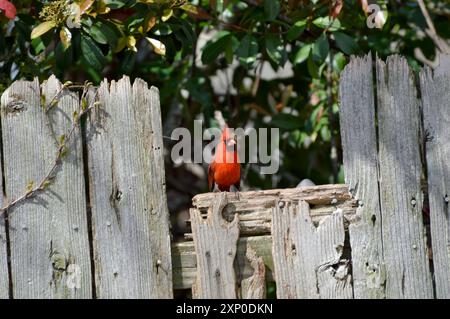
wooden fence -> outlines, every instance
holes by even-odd
[[[192,289],[193,298],[265,298],[267,282],[276,282],[276,296],[283,298],[450,298],[450,213],[449,209],[450,175],[449,165],[450,151],[450,69],[444,64],[434,71],[423,69],[416,81],[404,58],[392,55],[385,63],[377,59],[374,64],[370,55],[352,60],[342,73],[340,89],[341,111],[340,115],[346,185],[328,185],[290,189],[243,192],[238,196],[228,193],[208,193],[194,196],[190,222],[192,233],[186,234],[186,242],[171,243],[165,189],[162,134],[158,91],[139,79],[132,86],[127,76],[117,82],[103,82],[98,89],[88,89],[84,100],[76,93],[64,89],[54,76],[40,86],[38,81],[18,81],[3,93],[1,101],[1,134],[0,207],[8,206],[15,199],[25,197],[0,216],[0,298],[172,298],[174,290]],[[55,157],[62,149],[62,136],[72,137],[67,142],[68,155],[55,162]],[[77,118],[88,110],[86,125],[81,129]],[[39,188],[50,172],[55,175],[48,187]]]

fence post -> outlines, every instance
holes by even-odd
[[[424,127],[426,138],[426,159],[428,178],[429,210],[430,215],[433,257],[437,298],[450,298],[450,201],[450,167],[449,163],[450,155],[450,102],[450,67],[450,56],[441,55],[440,60],[440,66],[432,72],[429,68],[423,69],[420,74],[420,83],[423,106],[424,122]],[[444,66],[447,61],[447,67]]]

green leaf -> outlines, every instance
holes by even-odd
[[[69,68],[72,64],[73,56],[73,52],[71,47],[68,47],[66,50],[61,42],[58,42],[57,46],[56,46],[54,51],[55,55],[56,65],[59,69],[63,70]]]
[[[170,19],[170,16],[171,18],[173,14],[173,10],[171,9],[167,9],[163,11],[163,16],[162,14],[161,20],[164,22]]]
[[[39,54],[41,52],[45,49],[45,46],[41,38],[36,38],[31,41],[31,46],[33,47],[35,54]],[[6,45],[5,46],[6,48]]]
[[[130,74],[133,70],[135,64],[136,56],[135,52],[129,50],[129,51],[124,52],[124,56],[120,59],[120,67],[121,73],[128,74]]]
[[[310,55],[307,61],[307,67],[308,71],[311,76],[311,77],[315,78],[319,78],[320,76],[319,72],[319,68],[315,63],[313,59],[312,55]]]
[[[306,25],[306,20],[302,20],[295,22],[295,23],[288,31],[286,36],[288,41],[292,41],[296,39],[304,32]]]
[[[125,0],[104,0],[107,6],[113,9],[117,9],[122,7],[129,1]]]
[[[233,35],[231,35],[229,42],[225,49],[225,57],[227,61],[228,64],[230,64],[233,62],[234,56],[234,52],[239,45],[239,42],[237,38]]]
[[[93,39],[97,42],[101,44],[109,44],[112,48],[116,47],[118,40],[118,33],[116,33],[115,27],[112,25],[108,23],[101,21],[97,21],[96,23],[92,25],[92,27],[87,30],[86,30]]]
[[[313,21],[312,23],[318,27],[323,29],[327,29],[330,31],[338,31],[336,30],[340,29],[341,25],[340,21],[337,19],[332,20],[329,16],[325,16],[327,17],[319,17],[314,20]]]
[[[297,51],[297,52],[294,59],[294,65],[297,64],[299,64],[305,61],[309,56],[313,46],[312,44],[307,44],[303,46]]]
[[[35,38],[39,37],[44,34],[50,30],[55,27],[55,23],[52,21],[45,21],[47,22],[43,22],[34,28],[31,33],[31,39],[35,39]]]
[[[272,117],[272,125],[279,128],[286,130],[292,130],[297,129],[301,126],[301,122],[299,118],[298,117],[291,114],[279,113],[281,114],[277,114]]]
[[[333,61],[333,68],[339,72],[343,70],[347,62],[345,57],[343,53],[342,52],[338,52],[332,56],[334,57]]]
[[[280,2],[277,0],[264,0],[264,11],[265,17],[267,21],[271,21],[275,20],[279,13],[280,9]]]
[[[281,42],[279,37],[272,34],[271,34],[265,37],[265,39],[266,51],[269,57],[272,61],[278,65],[284,64],[286,60],[286,54],[285,49]]]
[[[320,37],[318,38],[314,44],[313,51],[313,55],[316,60],[323,61],[327,56],[329,52],[329,45],[328,40],[325,33],[322,33]]]
[[[333,33],[336,43],[336,44],[345,54],[350,55],[356,53],[358,50],[358,46],[354,38],[344,33],[339,32],[335,32]]]
[[[255,62],[258,51],[258,45],[257,41],[252,35],[248,34],[241,40],[241,42],[239,46],[236,51],[236,54],[242,63],[249,64]]]
[[[104,66],[106,62],[106,58],[105,57],[100,49],[91,38],[82,35],[81,40],[81,50],[83,54],[83,56],[86,62],[94,69],[100,71]]]
[[[216,60],[218,56],[222,53],[226,52],[227,48],[230,43],[232,35],[227,32],[222,32],[216,40],[207,44],[206,45],[203,49],[202,55],[201,59],[203,64],[209,64]]]

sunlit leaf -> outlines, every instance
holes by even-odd
[[[293,63],[295,64],[299,64],[303,62],[309,57],[311,50],[313,46],[312,44],[306,44],[299,49],[296,54]]]
[[[83,0],[79,5],[80,9],[80,13],[83,14],[89,10],[94,2],[96,2],[93,0]]]
[[[167,9],[163,11],[163,16],[162,14],[161,20],[164,22],[168,20],[172,17],[173,13],[173,10],[171,9]]]
[[[43,22],[33,29],[31,33],[31,39],[35,39],[35,38],[39,37],[49,31],[53,28],[55,27],[55,23],[52,21],[46,21],[44,22]]]
[[[152,46],[155,53],[164,56],[166,53],[166,49],[164,44],[158,40],[156,39],[147,37],[146,39],[147,39]]]
[[[324,17],[319,17],[314,20],[313,19],[313,24],[320,28],[329,30],[330,31],[336,31],[340,29],[341,25],[340,21],[337,19],[332,19],[328,16]]]
[[[134,36],[128,36],[127,39],[127,46],[131,51],[136,52],[137,52],[136,44],[136,40]]]
[[[293,26],[291,27],[287,33],[287,39],[288,41],[292,41],[296,39],[304,32],[306,25],[307,20],[302,20],[295,22]]]
[[[60,39],[64,48],[65,49],[66,49],[71,45],[71,41],[72,35],[70,31],[67,27],[65,27],[65,26],[61,28],[60,33]]]
[[[180,6],[180,8],[196,18],[201,19],[210,19],[211,17],[211,15],[203,9],[194,5],[187,3]]]

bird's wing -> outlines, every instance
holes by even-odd
[[[208,187],[210,191],[213,191],[214,187],[214,182],[215,184],[214,177],[214,169],[213,164],[215,163],[211,163],[208,168]]]

